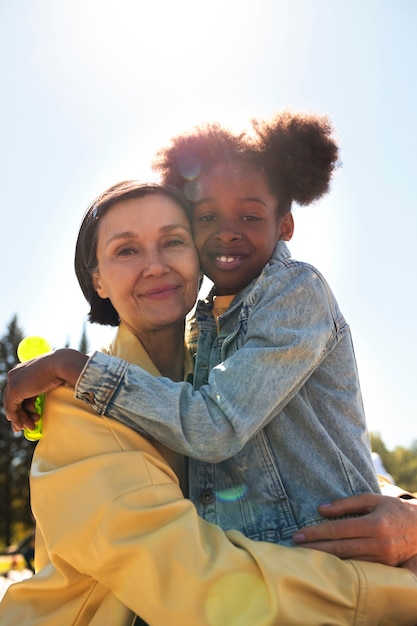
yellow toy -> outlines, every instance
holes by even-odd
[[[23,339],[19,344],[17,350],[17,355],[20,362],[25,362],[46,353],[50,352],[52,348],[48,341],[41,337],[37,336],[30,336]],[[40,416],[33,430],[24,429],[24,437],[30,441],[36,441],[40,439],[42,435],[42,420]],[[44,401],[44,394],[40,394],[35,401],[35,410],[41,417]]]

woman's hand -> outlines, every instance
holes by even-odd
[[[395,497],[369,493],[353,496],[335,501],[331,504],[318,507],[319,513],[328,518],[352,515],[357,517],[330,520],[322,523],[300,529],[293,537],[294,542],[301,546],[320,550],[333,554],[343,559],[350,558],[377,562],[395,566],[403,564],[409,569],[416,570],[417,563],[414,557],[417,553],[417,499],[405,500]]]
[[[407,560],[403,563],[401,565],[402,568],[405,568],[409,570],[416,576],[417,576],[417,555],[416,555]]]
[[[34,405],[36,397],[40,394],[66,383],[74,387],[83,368],[89,357],[75,350],[69,349],[60,349],[18,365],[8,372],[7,383],[3,396],[6,418],[11,422],[13,430],[16,432],[25,428],[32,430],[35,423],[39,418]]]

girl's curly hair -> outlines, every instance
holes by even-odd
[[[191,132],[180,135],[172,139],[170,145],[158,152],[152,165],[154,170],[160,173],[163,183],[175,186],[184,192],[193,201],[195,187],[200,175],[209,172],[220,163],[232,163],[238,166],[261,170],[265,177],[271,192],[277,197],[281,214],[291,210],[293,200],[301,205],[307,205],[320,198],[328,191],[333,172],[338,165],[338,145],[333,135],[333,129],[329,119],[325,116],[284,111],[268,121],[252,120],[252,133],[246,132],[235,134],[215,123],[196,127]]]

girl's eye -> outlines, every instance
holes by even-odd
[[[205,222],[214,221],[215,219],[215,218],[214,214],[206,214],[199,217],[197,217],[197,221],[201,222]]]
[[[245,221],[259,221],[262,219],[258,216],[254,215],[246,215],[241,218]]]
[[[172,247],[184,245],[184,241],[181,239],[172,239],[167,242],[167,247]]]

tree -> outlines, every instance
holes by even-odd
[[[83,354],[87,354],[89,349],[88,344],[88,340],[87,338],[86,327],[84,323],[79,347],[79,351],[83,353]]]
[[[35,444],[26,440],[22,433],[14,434],[9,423],[5,417],[2,397],[0,403],[0,544],[7,546],[19,539],[26,530],[32,526],[32,520],[29,501],[29,470]],[[6,333],[0,340],[0,386],[2,390],[6,383],[8,370],[12,368],[17,362],[16,349],[23,336],[23,331],[18,327],[17,316],[14,316],[8,325]]]
[[[396,483],[405,489],[414,493],[417,493],[417,441],[415,441],[410,448],[397,447],[391,452],[390,459],[390,464],[392,468],[392,474],[395,479]]]
[[[413,493],[417,492],[417,441],[412,442],[411,448],[397,447],[393,450],[388,450],[381,438],[380,433],[371,433],[371,442],[372,450],[380,455],[382,461],[385,468],[394,479],[396,484],[405,489]]]

